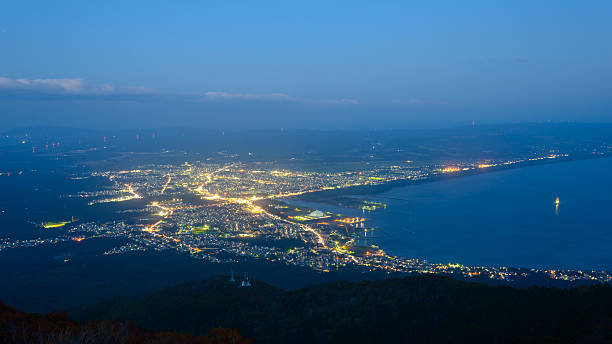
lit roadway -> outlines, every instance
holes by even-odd
[[[200,194],[209,200],[223,200],[230,203],[245,204],[251,213],[259,213],[280,221],[296,225],[305,231],[309,232],[316,236],[318,244],[324,248],[328,248],[322,235],[318,231],[311,227],[304,224],[301,224],[287,220],[273,214],[254,204],[254,201],[265,199],[264,197],[238,198],[226,197],[212,193],[206,189],[204,187],[212,182],[213,175],[222,171],[226,170],[235,164],[232,164],[212,172],[206,175],[206,182],[198,187],[194,191]],[[304,191],[304,192],[274,195],[265,198],[276,198],[293,196],[313,191]]]
[[[171,181],[171,176],[169,175],[167,180],[162,189],[161,190],[160,194],[163,194],[165,191],[168,185]]]

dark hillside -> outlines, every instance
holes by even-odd
[[[129,320],[144,328],[166,331],[180,331],[196,335],[207,333],[213,326],[234,327],[261,343],[276,342],[280,343],[395,342],[440,343],[456,342],[501,343],[538,343],[542,342],[559,343],[612,343],[612,290],[607,284],[572,289],[492,287],[438,276],[419,276],[357,283],[339,282],[313,286],[294,291],[287,292],[259,282],[253,287],[242,288],[225,277],[189,283],[165,289],[157,293],[111,301],[77,315],[82,319],[92,318],[115,320]]]
[[[24,343],[53,344],[57,343],[72,344],[138,344],[142,343],[189,344],[248,344],[252,340],[243,338],[237,330],[224,328],[214,328],[206,336],[196,337],[174,332],[166,332],[144,331],[129,323],[108,321],[89,321],[82,324],[66,319],[66,312],[54,312],[44,315],[24,313],[0,303],[0,343]]]

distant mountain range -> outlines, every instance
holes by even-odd
[[[501,158],[551,149],[579,153],[591,153],[595,149],[599,150],[612,144],[612,123],[527,123],[521,124],[471,126],[444,129],[396,130],[260,130],[226,131],[218,129],[169,128],[133,130],[81,129],[59,127],[37,127],[13,129],[0,134],[0,151],[21,149],[31,157],[32,146],[42,155],[59,142],[54,152],[66,152],[70,150],[85,150],[95,148],[108,154],[122,151],[137,152],[151,152],[169,154],[180,152],[211,154],[219,158],[224,157],[216,153],[237,154],[249,160],[294,158],[330,162],[393,160],[420,160]]]

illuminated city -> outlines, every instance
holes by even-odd
[[[327,272],[349,268],[367,271],[385,271],[391,273],[444,274],[512,281],[527,277],[531,274],[544,274],[550,278],[571,281],[584,280],[611,281],[611,273],[600,271],[520,269],[509,267],[479,267],[465,266],[459,263],[433,263],[408,257],[391,256],[380,246],[359,244],[376,229],[368,226],[368,213],[387,208],[385,203],[364,201],[356,205],[364,214],[360,217],[349,216],[293,206],[291,200],[305,194],[410,181],[421,181],[449,174],[477,172],[490,168],[506,168],[512,165],[564,158],[568,155],[556,153],[506,161],[479,161],[450,164],[418,164],[412,161],[391,164],[377,163],[367,164],[363,169],[331,172],[279,169],[272,163],[255,162],[245,163],[237,161],[232,163],[190,162],[174,165],[149,165],[130,170],[94,172],[89,175],[74,178],[101,178],[111,183],[101,190],[67,195],[62,197],[85,199],[90,207],[103,207],[137,200],[142,207],[117,211],[117,219],[109,222],[82,222],[74,217],[70,220],[56,219],[40,224],[47,229],[59,229],[57,237],[42,239],[18,240],[2,240],[0,250],[12,248],[54,244],[69,241],[79,242],[96,238],[117,238],[122,240],[123,245],[103,251],[103,255],[152,250],[160,251],[171,250],[188,254],[193,258],[219,263],[235,263],[245,259],[255,259],[306,267],[319,271]],[[555,203],[558,212],[559,199]]]

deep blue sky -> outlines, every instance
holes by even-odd
[[[347,128],[434,127],[480,123],[540,121],[612,121],[612,1],[304,1],[299,3],[290,1],[19,1],[0,1],[0,128],[28,125],[50,124],[86,127],[145,127],[186,126],[236,128],[256,127]]]

